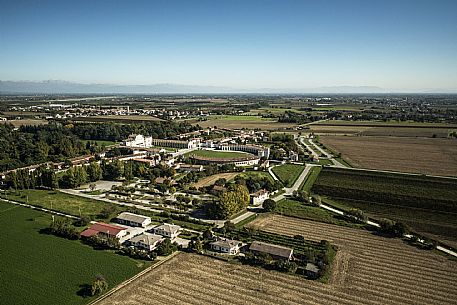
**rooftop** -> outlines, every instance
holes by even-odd
[[[126,228],[119,226],[110,224],[102,223],[96,223],[92,225],[87,229],[81,233],[81,236],[86,237],[90,237],[99,233],[103,233],[109,235],[115,236],[116,235],[120,232],[124,230],[126,230]]]
[[[257,241],[253,241],[250,246],[249,250],[254,251],[260,252],[267,253],[274,256],[281,257],[289,259],[293,252],[293,249],[286,247],[281,246],[262,242]]]
[[[163,239],[163,237],[159,235],[148,233],[142,233],[142,234],[132,237],[129,241],[132,243],[139,243],[139,242],[149,246],[154,245],[159,241]]]
[[[132,222],[141,223],[142,223],[147,220],[150,220],[150,217],[145,216],[132,213],[128,212],[123,212],[117,216],[117,219],[119,219]]]

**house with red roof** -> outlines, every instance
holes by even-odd
[[[92,224],[90,227],[81,233],[81,237],[85,237],[88,238],[94,236],[111,237],[115,237],[119,239],[127,235],[127,228],[121,226],[110,224],[103,223],[99,222],[99,223]]]

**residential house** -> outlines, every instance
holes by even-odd
[[[97,223],[93,224],[87,229],[81,233],[81,237],[85,237],[88,238],[93,236],[108,237],[114,237],[119,239],[127,235],[127,229],[124,227],[116,225],[103,223],[99,222],[101,223]]]
[[[146,216],[136,214],[128,212],[123,212],[116,217],[116,222],[130,226],[140,227],[144,227],[148,226],[151,222],[151,218]]]
[[[293,249],[286,247],[281,246],[257,241],[253,241],[250,246],[249,249],[252,253],[257,254],[268,254],[274,259],[286,260],[288,261],[292,259],[293,257]]]
[[[139,235],[130,238],[128,242],[130,245],[143,250],[150,251],[154,250],[163,239],[164,238],[160,235],[153,234],[145,232]]]
[[[157,234],[173,240],[181,233],[182,229],[180,226],[171,224],[164,223],[164,224],[158,226],[153,229],[154,230],[154,234]]]
[[[308,278],[314,279],[318,278],[319,273],[319,269],[315,264],[311,263],[308,262],[305,268],[306,274]]]
[[[250,194],[251,204],[254,205],[261,205],[265,200],[269,198],[269,193],[267,190],[263,189],[260,190],[252,194]]]
[[[234,255],[238,254],[242,245],[242,242],[236,240],[232,240],[224,238],[220,238],[220,239],[210,243],[210,248],[215,251],[229,254],[230,255]]]

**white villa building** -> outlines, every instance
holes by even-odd
[[[158,226],[153,229],[154,230],[154,234],[160,235],[164,237],[169,238],[173,240],[177,237],[178,237],[182,230],[181,226],[170,224],[165,223],[163,224]]]
[[[151,218],[146,216],[136,214],[128,212],[123,212],[116,217],[116,221],[121,224],[137,227],[143,227],[143,228],[147,226],[151,223]]]
[[[236,240],[232,240],[224,238],[220,239],[210,243],[210,246],[212,250],[219,252],[226,253],[230,255],[235,255],[239,253],[242,246],[242,242]]]
[[[261,205],[265,200],[269,198],[269,193],[267,190],[263,189],[260,190],[252,194],[250,194],[251,202],[252,205]]]
[[[129,239],[129,244],[135,247],[143,250],[150,251],[154,250],[158,245],[164,238],[162,236],[145,232],[141,234],[133,237]]]

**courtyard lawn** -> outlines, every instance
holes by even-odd
[[[85,146],[87,142],[96,142],[98,146],[102,146],[103,145],[107,146],[111,146],[116,144],[117,143],[113,141],[103,140],[81,140]]]
[[[113,207],[113,211],[120,208],[113,204],[106,202],[63,193],[58,191],[44,190],[38,190],[34,189],[32,190],[10,191],[8,194],[7,199],[29,204],[77,216],[80,216],[80,211],[82,216],[97,216],[105,208]],[[1,196],[6,199],[6,197],[2,192]]]
[[[51,221],[51,215],[0,201],[0,228],[2,232],[0,239],[1,248],[0,255],[0,285],[1,305],[27,304],[42,305],[86,304],[95,298],[91,297],[84,297],[80,295],[83,288],[93,282],[96,275],[103,275],[111,288],[131,277],[145,268],[145,263],[107,251],[95,250],[79,241],[72,241],[50,235],[42,234],[38,231],[48,226]]]
[[[283,165],[277,166],[272,169],[273,172],[283,184],[283,185],[287,187],[291,187],[298,178],[304,169],[305,167],[304,165],[290,164],[285,164]]]
[[[274,182],[274,180],[269,173],[270,172],[264,171],[247,171],[242,173],[241,173],[237,176],[239,176],[245,179],[253,178],[258,179],[266,178],[272,182],[273,184]]]

